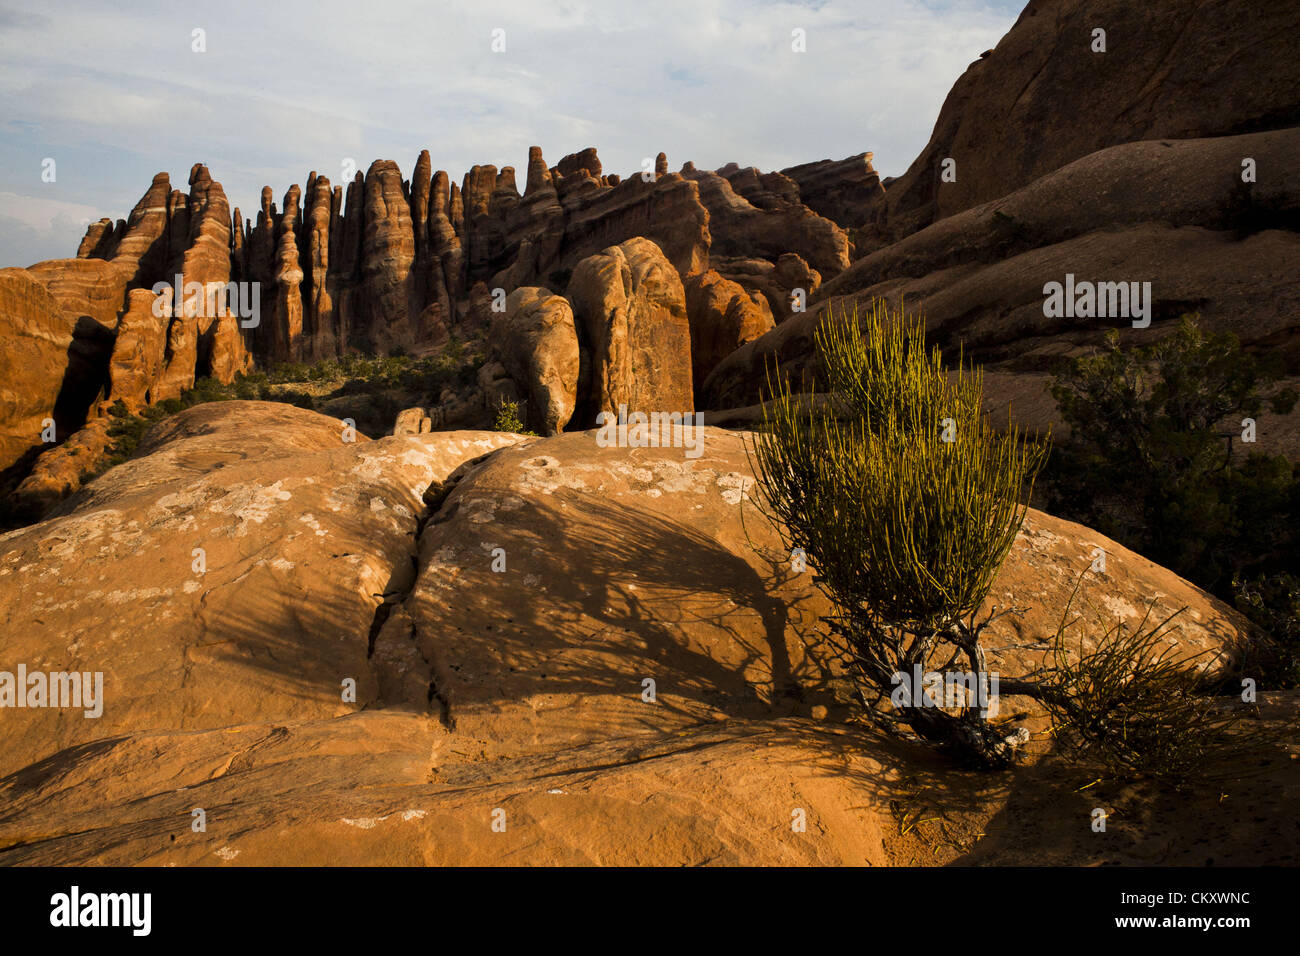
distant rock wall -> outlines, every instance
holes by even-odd
[[[709,271],[712,247],[744,263],[725,275],[780,319],[788,315],[792,287],[813,291],[820,277],[835,275],[849,265],[847,237],[841,226],[802,204],[796,179],[730,164],[717,174],[686,167],[671,173],[662,152],[652,171],[624,178],[605,172],[594,147],[568,155],[552,168],[533,146],[521,196],[513,167],[474,166],[457,185],[421,151],[409,181],[394,161],[380,160],[339,187],[314,171],[286,190],[278,206],[271,187],[263,187],[256,218],[245,219],[201,163],[190,170],[188,193],[174,188],[167,173],[158,174],[126,220],[92,222],[74,258],[41,262],[8,278],[12,293],[0,300],[8,341],[34,334],[45,343],[12,398],[0,407],[0,469],[42,444],[36,424],[52,415],[61,441],[120,400],[131,412],[180,394],[202,376],[227,383],[257,365],[316,361],[349,353],[427,352],[456,333],[464,337],[488,333],[496,314],[491,303],[524,288],[564,289],[580,263],[635,238],[650,241],[677,280]],[[855,157],[792,169],[826,212],[857,210],[849,194],[879,187],[869,163]],[[499,356],[544,432],[554,431],[574,409],[540,394],[526,363],[550,359],[530,353]],[[673,348],[685,375],[669,388],[677,412],[692,407],[689,332],[683,313]],[[51,299],[37,304],[26,281],[38,282]],[[716,353],[727,336],[701,339]],[[230,283],[240,296],[217,296]]]

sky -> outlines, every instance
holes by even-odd
[[[529,146],[540,145],[549,165],[587,146],[597,147],[605,171],[628,175],[663,150],[673,171],[687,161],[711,169],[732,161],[764,170],[871,151],[881,176],[902,174],[927,141],[943,101],[956,78],[1011,28],[1024,0],[461,0],[457,2],[353,2],[278,0],[197,4],[56,0],[23,6],[0,0],[0,268],[73,255],[89,221],[124,218],[160,170],[184,191],[192,164],[203,161],[245,217],[255,217],[262,185],[271,185],[278,204],[285,190],[314,170],[338,184],[349,169],[392,158],[408,178],[421,148],[457,182],[473,164],[514,165],[522,189]],[[798,29],[806,50],[794,52]]]

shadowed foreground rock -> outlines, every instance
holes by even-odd
[[[851,724],[840,672],[818,636],[825,605],[807,573],[794,574],[775,534],[754,508],[743,433],[705,428],[699,458],[680,448],[598,448],[592,431],[528,440],[508,434],[453,432],[343,442],[343,423],[288,405],[229,401],[195,407],[154,427],[133,458],[83,489],[43,523],[0,537],[0,611],[7,623],[5,666],[104,672],[104,710],[99,720],[61,709],[0,709],[7,744],[0,756],[0,863],[208,864],[883,863],[927,860],[924,842],[900,831],[890,808],[916,774],[952,774],[934,754]],[[1017,626],[998,629],[991,658],[1007,673],[1030,662],[1092,547],[1108,549],[1106,585],[1094,595],[1109,614],[1132,619],[1150,599],[1163,611],[1190,605],[1179,651],[1221,648],[1236,638],[1237,617],[1190,585],[1086,529],[1033,512],[991,598],[1033,606]],[[956,778],[972,833],[1006,805]],[[206,811],[207,832],[192,832],[192,809]],[[356,681],[355,702],[340,693],[346,679]]]

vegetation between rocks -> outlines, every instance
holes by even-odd
[[[492,427],[495,431],[519,434],[531,436],[536,436],[536,432],[528,431],[521,415],[520,403],[502,397],[495,408]]]
[[[193,406],[215,401],[254,400],[282,402],[341,418],[351,418],[363,434],[380,435],[391,430],[397,411],[412,404],[433,404],[444,389],[471,385],[484,358],[482,352],[453,336],[436,355],[416,358],[399,349],[387,356],[348,355],[312,363],[279,363],[270,369],[239,375],[228,385],[211,378],[200,378],[179,397],[162,400],[133,415],[119,399],[110,408],[109,435],[113,440],[104,458],[81,478],[83,484],[130,458],[147,430],[159,420]]]
[[[1257,357],[1243,350],[1234,335],[1206,333],[1193,316],[1184,316],[1174,332],[1153,345],[1125,348],[1117,330],[1107,332],[1101,350],[1076,360],[1058,377],[1052,389],[1070,437],[1059,445],[1046,475],[1052,513],[1089,525],[1239,607],[1263,632],[1241,661],[1250,674],[1273,687],[1295,687],[1300,677],[1300,471],[1284,456],[1257,451],[1257,417],[1266,409],[1285,415],[1295,406],[1297,394],[1276,384],[1284,369],[1277,357]]]
[[[922,672],[947,674],[961,662],[966,673],[988,679],[983,634],[1014,607],[983,610],[989,590],[1021,527],[1034,480],[1046,460],[1050,438],[994,429],[982,412],[982,374],[962,363],[946,372],[938,348],[926,350],[923,322],[877,302],[860,327],[857,314],[821,325],[815,341],[825,363],[832,402],[797,402],[787,381],[768,379],[773,396],[752,450],[762,507],[783,531],[790,547],[802,550],[834,612],[825,620],[858,683],[866,713],[894,731],[910,731],[971,764],[989,769],[1009,765],[1030,736],[980,700],[928,700],[916,688],[899,698],[900,677]],[[1181,778],[1205,766],[1199,757],[1224,744],[1240,713],[1212,720],[1198,671],[1154,650],[1167,633],[1167,626],[1111,627],[1073,655],[1065,654],[1064,635],[1071,626],[1068,605],[1054,640],[1054,653],[1040,672],[1001,682],[1000,693],[1033,697],[1047,706],[1056,737],[1077,757],[1098,758],[1111,769]]]

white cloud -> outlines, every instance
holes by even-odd
[[[92,206],[27,195],[20,195],[10,192],[0,192],[0,207],[8,219],[38,231],[48,230],[58,221],[76,223],[83,232],[87,226],[105,215]],[[75,248],[67,254],[75,254]]]

